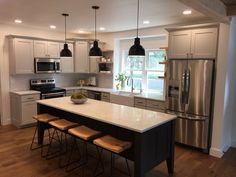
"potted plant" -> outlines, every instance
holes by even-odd
[[[118,75],[116,75],[115,80],[119,82],[119,85],[122,91],[124,89],[126,81],[128,78],[129,77],[124,74],[126,73],[118,73]]]

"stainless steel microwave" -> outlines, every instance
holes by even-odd
[[[35,73],[59,73],[61,72],[60,65],[60,59],[58,58],[36,58],[35,57],[34,62]]]

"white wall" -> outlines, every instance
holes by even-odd
[[[228,64],[228,69],[226,87],[226,93],[227,105],[228,109],[226,110],[231,118],[231,123],[230,121],[228,126],[228,123],[226,128],[225,128],[227,132],[231,130],[231,145],[234,147],[236,147],[236,68],[235,70],[236,62],[236,17],[232,17],[232,19],[230,29],[230,38]],[[231,129],[228,127],[231,126]]]
[[[12,83],[13,86],[16,86],[17,84],[18,79],[9,76],[9,62],[8,45],[8,41],[6,37],[6,36],[11,34],[14,35],[19,35],[35,37],[52,39],[57,40],[63,40],[64,38],[64,33],[52,31],[53,30],[43,30],[26,27],[25,27],[21,25],[10,25],[0,24],[0,87],[0,96],[1,118],[1,124],[3,125],[11,123],[10,118],[10,100],[9,96],[10,86],[10,79],[13,78]],[[28,80],[29,76],[25,76],[21,77],[23,78],[25,77],[24,81]],[[70,34],[69,33],[69,37],[76,37],[76,35]],[[22,81],[22,79],[19,79],[20,80]]]
[[[224,141],[229,138],[230,134],[224,131],[228,120],[226,120],[230,118],[225,115],[225,90],[226,78],[228,66],[228,55],[229,33],[229,26],[224,24],[220,24],[219,33],[219,42],[217,59],[216,68],[216,81],[215,90],[214,107],[213,120],[212,141],[211,145],[210,154],[217,157],[222,157],[224,153],[224,152],[228,147],[230,143],[229,141],[225,142]]]

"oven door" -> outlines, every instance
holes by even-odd
[[[60,59],[56,59],[40,58],[35,58],[35,73],[54,73],[58,71],[59,69],[60,71]]]
[[[41,99],[48,99],[53,98],[64,97],[66,95],[65,92],[56,92],[54,93],[47,93],[41,94]]]

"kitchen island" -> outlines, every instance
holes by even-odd
[[[127,158],[133,161],[135,166],[134,171],[134,177],[144,177],[146,173],[157,165],[166,160],[169,174],[174,172],[174,142],[175,134],[174,132],[176,115],[162,113],[131,107],[98,101],[90,99],[84,104],[74,104],[70,101],[70,97],[62,97],[53,99],[41,100],[37,101],[38,105],[38,113],[47,113],[72,121],[79,123],[113,136],[123,140],[131,141],[133,145],[127,152]],[[47,127],[42,123],[40,122],[38,131],[39,135],[39,143],[43,143],[43,137],[44,131]]]

